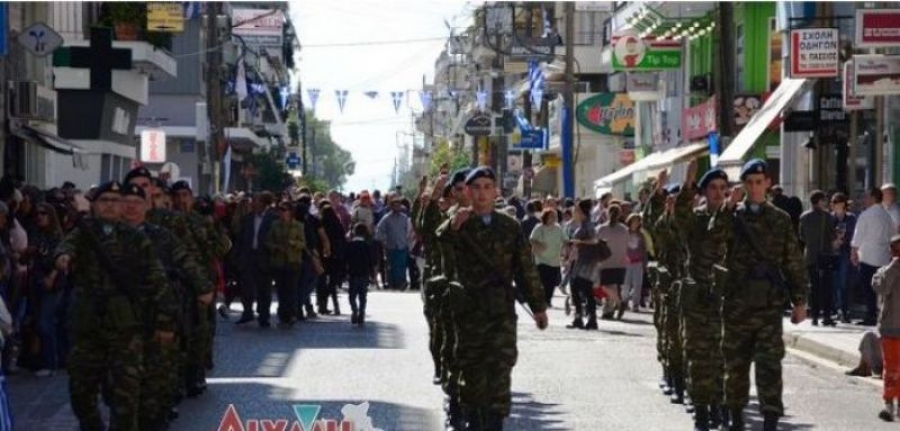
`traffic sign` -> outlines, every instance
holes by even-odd
[[[27,51],[36,56],[43,57],[48,55],[61,46],[64,40],[56,31],[49,26],[41,22],[37,22],[22,31],[17,38],[17,41],[24,46]]]
[[[533,129],[535,130],[523,131],[522,136],[520,141],[516,148],[527,149],[544,149],[544,129]]]
[[[291,152],[288,156],[286,160],[286,164],[288,168],[289,169],[293,170],[297,169],[300,165],[301,164],[301,160],[297,153]]]

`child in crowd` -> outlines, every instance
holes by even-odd
[[[894,235],[891,239],[890,246],[892,257],[891,262],[879,269],[873,278],[872,287],[879,296],[881,315],[880,313],[878,328],[881,335],[881,342],[883,361],[883,393],[884,407],[878,417],[885,421],[892,422],[897,411],[897,402],[900,398],[900,235]]]
[[[368,288],[370,280],[375,280],[375,264],[368,240],[369,231],[365,224],[358,223],[353,227],[352,238],[346,248],[347,273],[349,277],[349,300],[352,312],[351,323],[360,326],[364,325]]]

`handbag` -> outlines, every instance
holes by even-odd
[[[605,240],[597,238],[597,243],[591,244],[583,244],[579,245],[578,250],[579,256],[583,258],[586,261],[593,265],[603,262],[611,256],[611,250]]]

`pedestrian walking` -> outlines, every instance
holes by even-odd
[[[278,207],[278,219],[273,222],[265,240],[265,245],[269,258],[269,266],[278,296],[279,305],[277,312],[280,328],[289,329],[295,324],[298,299],[297,298],[302,266],[303,251],[306,242],[303,225],[293,218],[293,208],[289,202],[281,202]]]
[[[564,231],[558,223],[557,211],[548,208],[540,214],[540,222],[529,234],[530,241],[534,252],[534,258],[541,283],[544,288],[547,306],[552,308],[552,299],[555,289],[561,284],[561,258],[563,249],[567,239]],[[533,201],[528,205],[532,205],[539,201]]]
[[[364,326],[367,306],[367,295],[370,282],[375,280],[375,263],[372,258],[371,246],[367,240],[369,233],[364,223],[357,223],[353,228],[353,236],[346,248],[346,269],[349,279],[349,302],[351,310],[351,323],[360,326]]]
[[[885,421],[892,422],[898,412],[898,402],[900,402],[900,235],[893,235],[890,241],[890,247],[892,258],[890,263],[878,269],[872,280],[872,288],[878,294],[880,309],[878,329],[881,336],[881,346],[883,361],[882,371],[884,408],[879,414],[879,418]]]
[[[858,277],[858,286],[866,307],[866,313],[864,318],[859,324],[867,326],[875,326],[878,313],[876,296],[870,286],[874,275],[878,268],[889,263],[891,259],[889,242],[895,231],[891,217],[882,205],[883,196],[881,190],[877,188],[872,188],[866,192],[865,201],[866,209],[859,216],[851,244],[851,261],[853,265],[859,268]]]

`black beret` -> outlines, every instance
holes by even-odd
[[[666,190],[668,194],[675,194],[679,193],[681,189],[681,185],[679,184],[674,184],[666,187]]]
[[[485,166],[481,166],[471,171],[467,176],[465,181],[466,185],[470,185],[475,181],[482,178],[487,178],[493,181],[496,181],[496,176],[493,170],[489,167]]]
[[[453,185],[449,183],[448,184],[447,183],[442,191],[441,197],[448,197],[452,196]]]
[[[727,174],[723,170],[719,169],[711,169],[704,174],[701,178],[699,182],[699,187],[704,190],[709,184],[712,181],[716,179],[722,179],[727,183],[729,179]]]
[[[98,198],[105,193],[115,193],[122,194],[122,188],[121,184],[117,181],[110,181],[99,186],[93,195],[94,199]]]
[[[167,194],[169,193],[169,187],[166,181],[162,179],[158,178],[152,180],[154,186],[158,188],[162,193]]]
[[[129,184],[125,184],[122,189],[122,196],[138,196],[142,198],[142,199],[146,199],[146,195],[143,189],[137,185]]]
[[[754,159],[747,162],[743,167],[741,171],[740,176],[741,181],[745,180],[747,175],[756,174],[767,174],[767,166],[766,162],[760,159]]]
[[[190,186],[186,181],[182,180],[175,182],[170,188],[170,193],[174,193],[182,190],[186,190],[191,191],[191,187]]]
[[[152,181],[153,177],[149,170],[146,167],[140,166],[129,171],[125,177],[124,182],[125,184],[129,183],[132,179],[137,178],[144,177]]]
[[[472,170],[469,168],[461,168],[453,173],[450,180],[449,184],[451,187],[456,184],[461,182],[465,182],[467,177]]]

